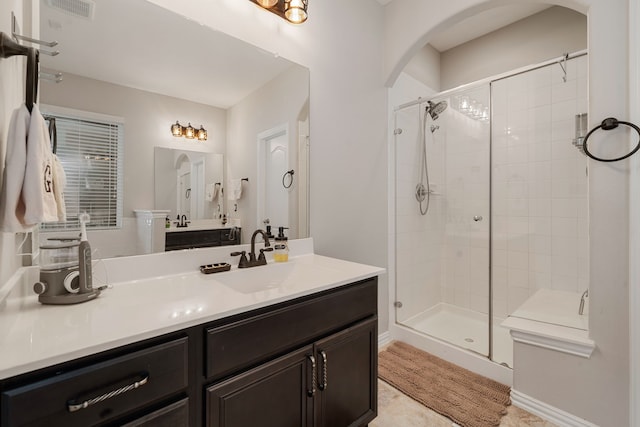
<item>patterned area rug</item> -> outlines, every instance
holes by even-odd
[[[510,387],[460,367],[401,342],[394,342],[379,354],[379,377],[418,402],[447,417],[463,427],[489,427],[498,426],[510,403]]]

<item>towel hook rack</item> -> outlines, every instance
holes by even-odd
[[[63,75],[61,72],[53,73],[44,72],[40,72],[39,75],[39,79],[49,81],[56,83],[59,83],[63,81]]]
[[[27,57],[26,93],[25,102],[27,109],[31,112],[37,99],[39,56],[39,52],[36,48],[27,47],[13,41],[7,34],[0,32],[0,58],[7,58],[18,55]]]
[[[17,24],[17,20],[13,11],[11,12],[12,24],[12,35],[15,40],[18,41],[20,40],[41,45],[48,47],[54,47],[59,44],[57,41],[53,41],[49,42],[32,38],[19,34],[18,33]],[[44,53],[54,56],[60,53],[56,51],[52,52],[41,51]]]
[[[289,189],[293,184],[293,182],[294,178],[293,178],[295,171],[292,169],[284,173],[282,180],[282,184],[285,189]],[[288,185],[286,182],[286,178],[289,177],[289,181]]]

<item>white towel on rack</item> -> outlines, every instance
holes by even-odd
[[[58,222],[58,210],[53,187],[53,157],[48,128],[45,121],[40,112],[38,106],[34,104],[31,114],[30,124],[27,139],[27,153],[25,175],[22,193],[25,206],[25,212],[24,219],[27,224],[36,224],[44,222]]]
[[[207,201],[212,201],[217,197],[218,189],[218,185],[214,183],[211,183],[206,185],[206,193],[205,197]]]
[[[2,184],[2,190],[0,194],[0,230],[8,232],[15,232],[26,231],[31,227],[24,220],[25,206],[22,197],[22,190],[24,182],[27,152],[26,148],[30,119],[30,114],[25,105],[23,105],[14,111],[11,118],[8,132],[6,158]]]
[[[228,200],[233,201],[239,200],[241,198],[242,194],[242,179],[235,178],[231,178],[229,183]]]

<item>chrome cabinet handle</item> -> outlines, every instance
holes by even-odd
[[[309,355],[308,357],[311,363],[312,377],[312,387],[311,389],[307,391],[308,396],[311,397],[315,395],[317,379],[316,376],[316,360],[314,356],[313,355]]]
[[[101,402],[135,389],[136,389],[148,383],[149,378],[148,374],[138,376],[141,378],[132,383],[90,399],[88,399],[78,403],[75,399],[68,402],[68,412],[75,412]]]
[[[322,358],[323,363],[322,376],[322,381],[319,386],[320,391],[321,390],[326,390],[327,386],[327,375],[328,377],[327,370],[327,356],[325,352],[326,351],[321,351],[320,354]]]
[[[473,217],[473,220],[477,222],[480,221],[484,220],[483,219],[483,217],[479,215],[477,215]]]

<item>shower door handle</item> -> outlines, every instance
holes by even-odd
[[[473,218],[474,221],[478,222],[483,220],[483,217],[479,215],[475,215]]]

